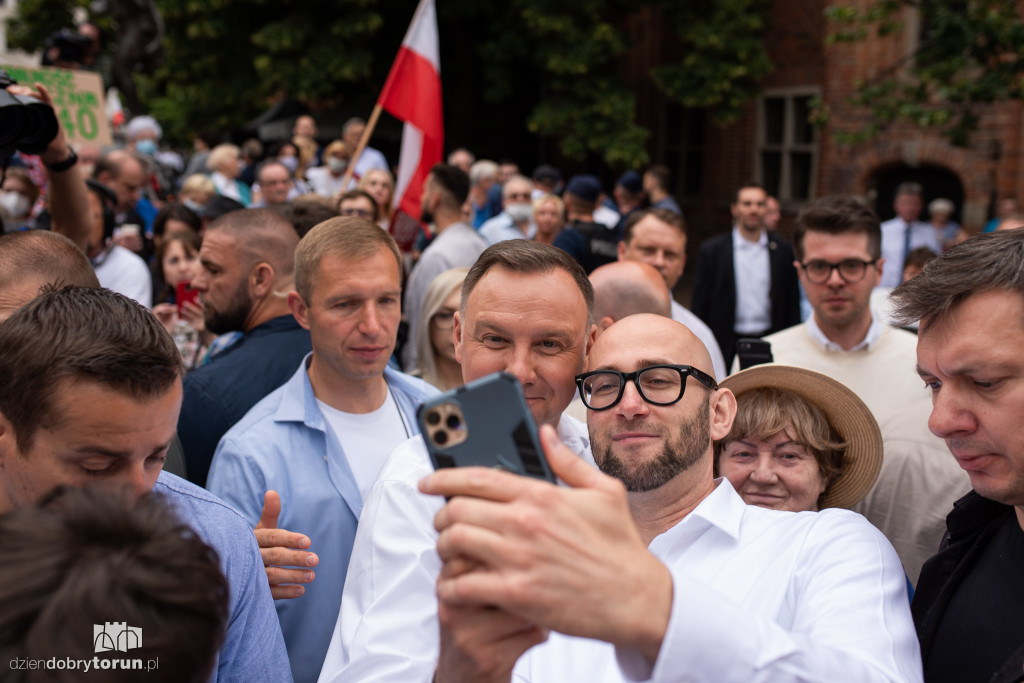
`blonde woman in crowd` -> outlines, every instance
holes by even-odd
[[[565,208],[562,199],[553,194],[546,194],[533,201],[534,215],[534,222],[536,226],[535,240],[550,245],[565,225]]]
[[[411,331],[416,335],[407,342],[418,344],[417,366],[411,373],[444,391],[463,385],[461,366],[456,360],[452,330],[454,313],[459,310],[462,286],[469,268],[456,268],[441,273],[430,284],[425,295],[422,314],[419,319],[418,329]]]
[[[377,203],[378,209],[377,224],[387,231],[390,227],[392,216],[392,207],[395,185],[394,178],[389,171],[382,169],[370,169],[360,180],[357,188],[366,191]]]

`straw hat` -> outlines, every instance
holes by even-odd
[[[861,501],[876,481],[882,464],[883,444],[879,427],[871,412],[859,397],[845,385],[827,376],[807,369],[775,364],[764,364],[755,366],[732,375],[719,383],[721,387],[730,389],[739,399],[744,393],[757,388],[774,388],[793,392],[822,410],[831,424],[848,445],[844,454],[842,474],[831,483],[820,507],[849,508]]]

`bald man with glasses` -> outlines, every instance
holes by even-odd
[[[882,256],[882,236],[877,215],[856,198],[835,196],[814,201],[798,214],[794,236],[797,272],[814,313],[806,322],[765,337],[771,345],[775,362],[809,369],[831,376],[854,390],[871,410],[882,430],[884,443],[883,467],[875,486],[855,509],[884,532],[899,554],[911,582],[915,584],[923,562],[936,551],[944,533],[946,513],[953,502],[970,489],[968,478],[954,463],[942,457],[942,441],[929,432],[927,423],[931,408],[930,395],[915,374],[916,335],[888,325],[870,310],[871,290],[878,285],[890,264]]]
[[[420,491],[449,498],[435,518],[442,569],[437,585],[442,644],[435,682],[512,680],[518,683],[642,680],[732,682],[799,680],[922,681],[920,655],[908,618],[905,583],[897,557],[885,539],[860,516],[836,508],[817,513],[783,513],[745,505],[726,479],[714,479],[711,442],[729,432],[736,410],[735,396],[715,383],[707,348],[681,324],[662,316],[640,314],[615,322],[597,339],[577,383],[588,409],[588,432],[599,473],[565,447],[547,424],[540,431],[548,461],[566,487],[487,468],[454,468],[436,472],[420,482]]]

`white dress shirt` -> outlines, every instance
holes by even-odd
[[[389,458],[364,503],[348,569],[340,612],[320,677],[320,682],[343,681],[409,683],[432,681],[439,654],[439,629],[435,588],[442,564],[436,550],[438,535],[432,523],[445,502],[441,497],[422,494],[417,487],[418,481],[433,471],[423,439],[418,436],[401,444]],[[569,448],[593,465],[586,425],[563,414],[558,424],[558,436]]]
[[[741,333],[761,333],[771,328],[770,273],[770,263],[767,233],[763,229],[757,242],[751,242],[744,238],[738,228],[734,227],[732,236],[736,298],[736,306],[734,331]]]
[[[660,683],[775,683],[803,681],[916,683],[923,680],[920,654],[907,600],[905,576],[890,543],[861,516],[843,509],[792,513],[745,505],[726,479],[720,479],[715,490],[676,526],[654,539],[649,550],[669,567],[673,578],[672,614],[656,663],[640,654],[597,641],[552,633],[547,642],[528,651],[517,664],[512,679],[518,683],[585,681],[589,683],[651,680]]]
[[[903,266],[908,252],[906,240],[907,222],[897,217],[881,223],[882,241],[882,256],[885,260],[882,277],[879,286],[892,288],[898,286],[902,281]],[[921,247],[927,247],[937,254],[942,254],[942,246],[937,232],[931,224],[920,221],[914,221],[909,224],[910,233],[909,250]]]

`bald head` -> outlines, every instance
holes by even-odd
[[[667,317],[650,314],[639,314],[626,317],[609,326],[597,339],[588,358],[588,371],[608,368],[626,372],[648,365],[659,364],[675,364],[690,365],[714,377],[714,371],[710,356],[704,344],[686,326]]]
[[[619,261],[600,266],[591,273],[589,278],[594,288],[594,319],[598,327],[598,335],[615,322],[628,316],[644,313],[667,317],[671,317],[671,295],[659,272],[651,266],[637,261]]]
[[[96,288],[100,286],[92,266],[82,251],[69,238],[48,231],[34,230],[14,233],[0,236],[0,322],[37,295],[41,288],[48,286],[59,288],[71,285]]]

